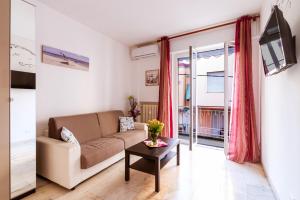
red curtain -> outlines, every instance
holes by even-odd
[[[162,37],[161,40],[161,50],[160,57],[161,55],[160,64],[160,75],[159,96],[158,116],[158,120],[159,120],[165,124],[165,126],[161,134],[161,136],[173,138],[173,126],[172,105],[172,83],[171,76],[170,55],[170,46],[168,37]]]
[[[238,163],[249,162],[258,162],[260,159],[260,149],[258,143],[258,137],[256,127],[254,100],[252,81],[252,59],[251,22],[252,18],[248,16],[244,16],[239,19],[236,25],[235,46],[235,50],[234,89],[232,110],[231,131],[229,142],[229,159]]]

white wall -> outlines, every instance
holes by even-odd
[[[279,199],[286,200],[300,200],[300,131],[299,127],[300,117],[300,63],[279,74],[269,77],[262,76],[262,124],[261,128],[262,136],[262,161],[270,182]],[[283,1],[282,9],[285,17],[291,28],[293,35],[296,35],[296,47],[298,62],[300,62],[300,11],[299,13],[300,4],[300,0],[290,0],[291,6],[288,5],[288,1]],[[271,12],[271,7],[275,0],[266,0],[261,11],[261,21],[262,31]]]
[[[134,78],[136,83],[134,87],[134,94],[138,100],[138,101],[145,102],[158,102],[159,96],[159,86],[145,86],[145,71],[149,70],[158,69],[160,68],[160,57],[159,55],[157,56],[151,57],[134,61],[133,62],[135,70],[135,76]]]
[[[119,109],[126,110],[127,106],[127,96],[132,94],[132,65],[129,55],[129,50],[126,46],[107,37],[61,14],[41,3],[37,3],[36,16],[37,22],[36,24],[37,46],[37,127],[38,135],[42,134],[42,131],[47,128],[48,117],[77,114],[114,109]],[[90,67],[88,72],[60,67],[41,63],[41,45],[46,45],[76,53],[90,58]]]

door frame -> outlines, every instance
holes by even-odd
[[[229,54],[228,49],[230,46],[234,46],[234,42],[232,41],[227,41],[225,42],[224,43],[224,115],[224,153],[226,157],[228,156],[229,148],[229,137],[230,127],[229,123],[231,120],[231,115],[229,118],[228,114],[229,100],[229,95],[233,95],[231,94],[229,94],[229,75],[228,77],[229,62],[228,58]],[[233,77],[233,82],[231,83],[234,84],[234,77]],[[233,69],[233,76],[234,76],[234,67]],[[232,91],[233,89],[233,85],[232,86]]]
[[[173,137],[175,138],[179,138],[178,127],[178,87],[178,83],[179,79],[178,78],[179,70],[177,66],[178,66],[178,58],[188,56],[188,50],[185,50],[181,51],[171,52],[172,65],[171,69],[172,73],[172,90],[173,114],[173,122],[176,122],[174,123],[173,124]]]
[[[190,54],[190,49],[194,50],[191,52],[193,55],[194,51],[196,53],[198,52],[197,48],[192,48],[194,47],[190,46],[189,49],[180,51],[172,52],[171,51],[172,67],[172,83],[173,83],[172,87],[173,107],[173,120],[177,123],[173,123],[173,137],[175,138],[179,138],[178,127],[178,108],[179,104],[178,99],[178,88],[179,76],[178,59],[184,57],[191,57]],[[194,144],[198,142],[197,133],[197,126],[196,128],[196,139],[194,142],[193,138],[193,134],[189,134],[189,149],[192,150]],[[190,113],[192,116],[192,111],[190,108]],[[190,76],[191,77],[190,79],[192,83],[192,77],[193,76]],[[193,97],[191,93],[191,101]],[[190,125],[190,129],[193,129],[192,125],[191,127]],[[190,86],[192,91],[192,84]],[[192,70],[190,70],[190,73],[192,73]],[[196,119],[197,121],[197,116]]]
[[[180,51],[171,52],[172,65],[171,70],[172,68],[172,81],[173,85],[172,85],[173,107],[173,119],[175,123],[173,123],[174,137],[174,138],[178,138],[179,137],[178,128],[178,103],[179,105],[178,98],[178,81],[179,81],[178,77],[179,73],[178,64],[178,58],[187,57],[189,57],[190,50],[190,46],[188,49]],[[227,157],[228,149],[228,137],[226,137],[226,142],[225,139],[225,135],[226,131],[225,128],[227,129],[227,133],[226,135],[228,135],[229,128],[228,123],[230,119],[228,115],[228,102],[229,98],[228,89],[228,47],[235,44],[231,41],[227,41],[220,43],[216,44],[208,45],[201,47],[191,48],[195,50],[194,52],[199,53],[197,52],[205,51],[206,48],[210,46],[218,46],[222,44],[223,44],[224,50],[224,115],[224,152]],[[190,145],[190,150],[192,150],[192,148]]]

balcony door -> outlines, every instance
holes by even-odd
[[[231,120],[231,110],[233,95],[234,74],[234,62],[235,58],[234,49],[234,42],[225,42],[224,45],[224,114],[224,152],[226,157],[228,155],[229,143],[229,139],[231,131],[231,126],[230,128]]]
[[[190,91],[186,91],[190,93],[190,95],[189,100],[190,98],[189,108],[190,112],[189,121],[190,126],[189,127],[189,149],[192,150],[194,145],[197,144],[198,135],[198,127],[197,123],[198,121],[197,102],[197,52],[191,45],[189,48],[189,65],[190,71],[189,69],[190,85]]]
[[[177,123],[176,131],[177,129],[178,137],[185,143],[189,145],[191,151],[195,144],[201,144],[220,147],[224,148],[225,153],[227,153],[230,128],[229,128],[232,93],[234,50],[230,43],[222,43],[224,44],[213,45],[208,47],[196,48],[191,47],[187,50],[173,54],[173,68],[177,79],[174,90],[175,103],[177,110],[175,116]]]

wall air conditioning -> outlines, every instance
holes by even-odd
[[[152,45],[140,46],[142,47],[133,48],[131,51],[131,56],[132,60],[136,60],[150,57],[155,56],[157,56],[159,53],[159,49],[157,44],[150,44]]]

